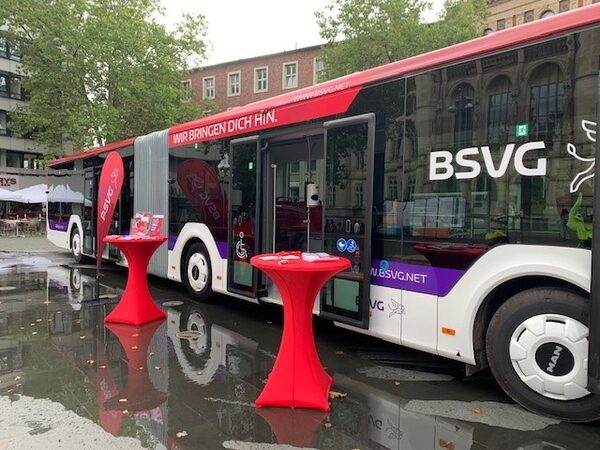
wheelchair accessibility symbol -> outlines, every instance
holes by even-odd
[[[349,239],[347,242],[347,251],[350,253],[352,253],[356,252],[357,248],[357,244],[355,240],[353,239]]]
[[[247,259],[248,255],[243,239],[244,237],[244,233],[240,231],[239,235],[239,239],[235,247],[236,256],[240,259]]]

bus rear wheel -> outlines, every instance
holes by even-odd
[[[524,407],[534,412],[566,421],[579,422],[593,421],[600,418],[600,396],[592,394],[587,390],[587,376],[589,303],[583,296],[567,290],[558,288],[535,288],[518,293],[505,302],[494,315],[488,328],[486,339],[487,355],[490,367],[497,381],[507,394]]]
[[[186,255],[184,269],[182,275],[182,280],[185,285],[188,292],[192,299],[201,302],[207,302],[212,292],[211,286],[212,282],[212,274],[210,260],[207,249],[204,244],[199,241],[191,245]]]
[[[75,263],[79,264],[83,259],[83,249],[81,235],[78,228],[75,225],[71,234],[71,238],[70,240],[72,256],[75,262]]]

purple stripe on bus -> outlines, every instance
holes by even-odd
[[[51,230],[64,232],[68,231],[68,222],[65,222],[53,220],[49,220],[48,223],[50,231]]]
[[[178,236],[174,235],[169,235],[168,238],[168,250],[173,250],[175,246],[176,242]]]
[[[440,296],[445,296],[455,285],[465,272],[461,270],[442,268],[420,265],[403,263],[385,260],[373,260],[371,268],[371,283],[374,285]]]
[[[227,242],[221,241],[216,241],[216,244],[220,255],[222,259],[227,259],[228,255],[228,249]]]

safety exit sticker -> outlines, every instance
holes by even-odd
[[[518,137],[528,137],[529,133],[529,125],[527,124],[517,124],[515,127],[515,136]]]

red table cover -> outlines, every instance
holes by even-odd
[[[332,257],[328,260],[323,259],[313,262],[305,261],[299,252],[284,252],[277,254],[267,254],[254,256],[250,261],[252,265],[265,272],[277,286],[282,296],[284,311],[284,325],[280,348],[273,369],[263,390],[255,402],[256,406],[297,407],[329,411],[328,395],[333,380],[324,370],[317,354],[313,333],[312,320],[312,309],[315,299],[321,288],[334,274],[350,267],[350,261],[344,258]]]
[[[149,291],[147,281],[147,267],[151,257],[158,247],[168,239],[163,236],[118,236],[112,235],[104,238],[104,242],[112,244],[119,248],[124,254],[128,264],[129,271],[125,290],[119,303],[105,319],[105,323],[122,323],[138,326],[156,320],[163,319],[167,316],[161,309],[157,307]]]

